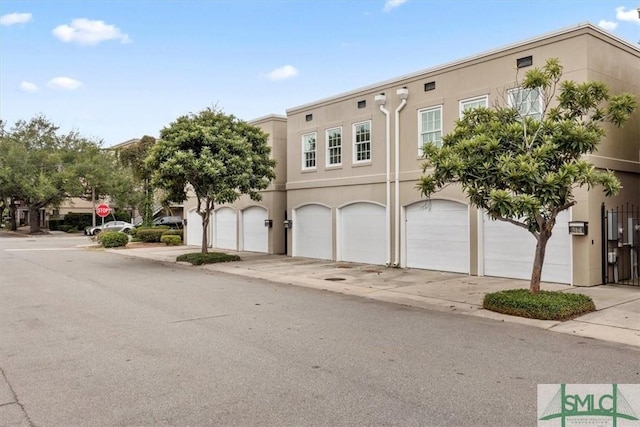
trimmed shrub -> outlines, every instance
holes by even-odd
[[[163,232],[163,236],[179,236],[181,239],[182,241],[183,237],[183,230],[171,229],[173,230],[168,230]]]
[[[177,246],[181,245],[182,241],[181,237],[176,235],[166,235],[166,234],[161,236],[161,242],[168,246]]]
[[[65,213],[63,221],[64,225],[73,227],[79,230],[83,230],[87,227],[92,225],[92,213],[76,213],[70,212],[66,214]]]
[[[106,231],[99,234],[100,238],[99,239],[102,246],[106,248],[121,247],[126,246],[129,241],[128,235],[122,232]]]
[[[206,253],[196,252],[198,253],[191,253],[185,254],[178,256],[176,260],[179,261],[188,262],[194,265],[199,265],[206,264],[223,262],[240,261],[241,259],[238,255],[229,255],[225,253],[218,252],[214,252]]]
[[[138,229],[138,228],[133,227],[130,231],[130,235],[135,239]]]
[[[62,219],[50,219],[48,222],[48,226],[49,230],[54,231],[66,231],[62,228],[67,227],[68,227]]]
[[[543,291],[533,294],[527,289],[514,289],[486,294],[483,301],[483,308],[500,313],[535,319],[548,320],[567,320],[589,312],[595,311],[595,305],[591,298],[582,294],[567,293],[563,292]]]
[[[149,243],[159,243],[162,235],[166,230],[158,227],[152,228],[139,228],[136,233],[136,240]]]

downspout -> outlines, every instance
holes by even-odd
[[[397,96],[401,99],[401,103],[395,111],[395,219],[394,223],[395,227],[394,231],[395,233],[395,260],[392,267],[399,267],[400,235],[400,196],[399,192],[400,188],[399,182],[400,164],[400,112],[406,105],[409,92],[407,88],[404,87],[397,90]]]
[[[391,152],[390,129],[390,112],[383,107],[386,102],[386,95],[383,93],[375,96],[375,101],[377,105],[379,105],[380,110],[386,117],[386,138],[385,142],[386,146],[386,206],[385,210],[386,216],[386,261],[385,266],[389,267],[391,264],[391,161],[390,156]]]

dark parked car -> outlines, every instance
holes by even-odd
[[[163,216],[165,217],[158,218],[153,221],[153,226],[168,226],[173,229],[183,229],[183,221],[181,217],[177,216]]]

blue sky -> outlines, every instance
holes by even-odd
[[[0,5],[0,117],[12,126],[18,119],[28,119],[41,113],[66,131],[75,129],[85,136],[104,141],[105,147],[145,135],[158,136],[159,130],[179,116],[215,105],[247,121],[269,114],[285,114],[286,109],[361,87],[588,21],[599,25],[633,44],[640,42],[639,2],[610,0],[594,1],[519,1],[353,0],[349,1],[315,0],[154,1],[148,0],[22,1],[1,0]]]

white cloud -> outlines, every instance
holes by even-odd
[[[640,24],[640,18],[637,9],[631,9],[627,11],[625,7],[616,7],[616,19],[620,21],[635,22],[636,24]]]
[[[606,30],[612,31],[616,29],[618,25],[618,23],[614,21],[600,20],[598,24],[600,27]]]
[[[389,12],[393,9],[398,7],[407,1],[408,0],[387,0],[384,6],[383,11],[385,12]]]
[[[71,25],[60,25],[53,29],[52,33],[60,40],[64,42],[74,42],[83,45],[94,45],[107,40],[120,40],[121,43],[130,43],[129,36],[113,25],[107,25],[104,21],[96,20],[91,20],[84,18],[80,18],[72,20]]]
[[[37,91],[38,89],[37,85],[33,83],[25,81],[22,81],[20,85],[20,89],[26,92],[30,92],[32,93]]]
[[[25,23],[30,21],[32,17],[32,13],[10,13],[12,14],[7,14],[0,16],[0,25],[9,26],[9,25],[20,24]]]
[[[56,89],[69,90],[74,90],[79,88],[83,84],[79,81],[68,77],[57,77],[50,80],[47,84],[50,88]]]
[[[298,75],[298,70],[294,67],[290,65],[286,65],[284,66],[273,70],[267,74],[267,78],[272,81],[283,80],[287,79],[292,78]]]

